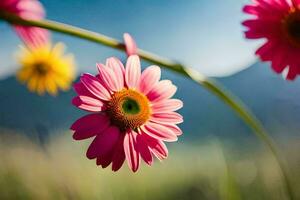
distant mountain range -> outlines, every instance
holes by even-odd
[[[300,130],[300,81],[290,82],[284,80],[279,76],[273,73],[267,64],[257,63],[249,68],[232,76],[218,79],[222,83],[245,102],[253,111],[269,130],[274,134],[299,134]],[[14,77],[10,77],[0,82],[0,127],[4,129],[9,129],[31,135],[31,134],[46,135],[50,133],[68,129],[74,120],[75,120],[86,113],[79,110],[70,104],[71,100],[75,95],[74,91],[60,93],[58,97],[44,96],[38,96],[29,92],[25,87],[17,82]],[[185,122],[180,126],[184,129],[186,139],[191,139],[197,136],[210,135],[216,135],[222,137],[232,137],[249,135],[249,128],[225,105],[221,101],[201,87],[189,80],[167,71],[163,71],[163,77],[170,79],[179,87],[176,96],[184,101],[184,107],[180,112],[183,114]]]

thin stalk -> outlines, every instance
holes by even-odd
[[[284,183],[287,195],[291,200],[295,199],[290,180],[288,175],[288,171],[285,165],[283,158],[279,153],[274,142],[261,123],[243,102],[227,90],[219,83],[215,80],[207,77],[195,70],[182,64],[159,56],[143,50],[139,48],[138,55],[144,60],[166,68],[189,78],[209,91],[216,96],[226,104],[250,127],[251,127],[255,134],[270,150],[278,164]],[[80,38],[116,49],[123,51],[125,51],[125,45],[121,42],[113,38],[73,26],[49,20],[41,20],[39,21],[22,19],[17,16],[7,13],[0,13],[0,18],[12,24],[27,26],[34,26],[66,34],[72,36]]]

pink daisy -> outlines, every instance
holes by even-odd
[[[285,69],[287,69],[287,79],[292,80],[300,73],[300,0],[253,0],[253,4],[244,6],[244,12],[255,16],[254,18],[243,22],[243,25],[249,29],[245,33],[246,37],[250,39],[266,38],[266,42],[255,52],[260,57],[262,61],[270,61],[275,72],[280,73]]]
[[[122,165],[125,159],[133,172],[137,171],[142,158],[148,165],[152,164],[154,156],[161,160],[167,157],[168,151],[164,143],[177,141],[177,137],[183,133],[176,124],[183,122],[182,116],[174,111],[181,108],[183,104],[179,99],[170,99],[175,93],[177,89],[169,80],[160,80],[161,72],[159,67],[155,66],[151,66],[147,68],[141,74],[141,68],[139,56],[133,55],[128,58],[125,68],[118,58],[111,58],[107,59],[106,64],[97,64],[99,73],[96,77],[89,74],[83,74],[80,79],[80,82],[75,84],[74,88],[78,95],[74,98],[72,103],[79,108],[92,113],[85,116],[76,121],[70,128],[75,131],[73,138],[76,140],[81,140],[92,137],[95,137],[88,149],[86,154],[89,159],[97,159],[97,165],[101,165],[104,169],[112,163],[112,170],[117,171]]]
[[[16,15],[22,18],[27,19],[36,20],[40,20],[44,18],[45,14],[44,10],[40,2],[36,0],[1,0],[0,3],[0,13],[3,12],[11,13]],[[18,25],[14,25],[14,27],[17,33],[24,42],[29,46],[43,44],[47,42],[49,37],[48,31],[44,29],[39,28],[35,27],[22,26]]]

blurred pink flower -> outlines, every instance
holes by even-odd
[[[125,159],[133,172],[137,171],[139,167],[141,158],[149,165],[152,164],[154,156],[161,160],[167,157],[168,151],[164,143],[177,141],[177,137],[182,134],[181,130],[176,124],[183,122],[182,116],[174,111],[181,108],[183,104],[179,99],[170,99],[175,93],[177,89],[169,80],[160,80],[161,72],[159,66],[151,66],[147,68],[141,73],[141,68],[139,56],[133,55],[127,58],[126,69],[120,61],[120,60],[114,57],[107,59],[106,64],[97,64],[99,73],[96,77],[89,74],[83,74],[80,79],[80,82],[75,84],[74,88],[78,95],[73,99],[72,103],[79,108],[91,112],[91,113],[77,120],[70,128],[75,131],[73,137],[76,141],[96,136],[89,147],[86,154],[89,159],[97,159],[97,165],[101,165],[104,169],[112,163],[112,170],[116,171],[120,169]]]
[[[275,72],[280,73],[287,68],[287,79],[292,80],[298,75],[300,74],[300,6],[300,0],[253,0],[252,5],[247,5],[243,8],[243,12],[256,16],[252,19],[247,20],[242,23],[249,29],[245,32],[245,36],[250,39],[266,38],[266,42],[255,52],[260,57],[262,61],[270,61]]]
[[[45,14],[43,7],[39,1],[35,0],[1,0],[0,3],[0,12],[5,12],[14,14],[24,19],[39,20],[44,18]],[[47,30],[35,27],[22,26],[18,25],[14,25],[14,27],[17,33],[20,37],[25,43],[26,45],[30,46],[35,45],[44,44],[48,42],[49,34]]]
[[[128,56],[133,55],[137,55],[137,46],[134,40],[131,36],[130,34],[126,33],[125,32],[123,36],[126,49],[126,52]]]

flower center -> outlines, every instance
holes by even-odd
[[[300,47],[300,10],[296,9],[292,9],[289,14],[284,18],[283,23],[283,29],[286,36],[289,41],[293,46]]]
[[[121,130],[125,130],[129,128],[135,129],[142,125],[149,119],[151,112],[150,108],[149,101],[146,96],[139,92],[135,90],[129,89],[123,89],[122,91],[114,93],[111,99],[108,103],[107,109],[107,113],[111,119],[112,123],[119,127]]]
[[[49,69],[49,65],[42,62],[38,62],[34,64],[34,66],[35,72],[42,76],[46,75]]]

